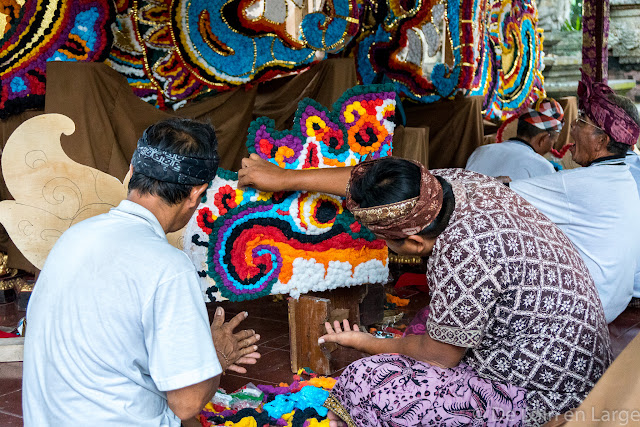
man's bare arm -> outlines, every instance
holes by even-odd
[[[296,170],[286,170],[262,159],[257,154],[253,154],[249,158],[242,159],[242,168],[239,173],[239,187],[252,187],[262,191],[274,192],[281,191],[305,191],[327,193],[345,197],[346,193],[346,187],[350,178],[352,167],[343,167]]]
[[[467,350],[466,348],[445,343],[432,339],[428,334],[407,336],[402,338],[388,339],[376,338],[369,334],[359,331],[357,325],[349,326],[348,321],[344,320],[342,327],[339,322],[325,323],[325,327],[328,333],[319,339],[323,342],[333,342],[371,354],[392,353],[397,353],[406,355],[420,361],[444,368],[451,368],[457,366]]]
[[[183,420],[195,417],[213,397],[218,388],[221,375],[217,375],[202,382],[179,389],[167,391],[167,399],[169,407],[177,417]]]

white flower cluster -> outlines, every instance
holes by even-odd
[[[293,262],[293,273],[290,281],[285,284],[278,282],[273,286],[272,294],[287,294],[297,299],[303,294],[314,291],[318,292],[335,289],[339,287],[348,287],[370,283],[385,283],[388,279],[388,258],[384,264],[379,260],[369,260],[354,267],[348,262],[330,261],[326,271],[324,265],[313,259],[296,258]]]

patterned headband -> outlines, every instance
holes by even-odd
[[[138,142],[138,146],[133,155],[131,163],[135,172],[160,181],[188,185],[199,185],[210,182],[216,174],[218,166],[218,158],[216,154],[213,158],[206,159],[181,155],[173,153],[154,147],[149,146],[145,133]]]
[[[421,176],[420,189],[420,196],[390,204],[376,206],[368,208],[361,208],[352,198],[350,189],[353,182],[362,178],[376,162],[384,162],[385,158],[370,161],[366,161],[355,166],[352,171],[347,190],[346,208],[353,213],[354,217],[375,234],[385,239],[403,239],[408,236],[417,234],[428,225],[437,217],[443,202],[443,191],[440,183],[422,164],[408,160],[407,161],[416,164],[420,169]]]
[[[640,127],[627,113],[623,108],[611,102],[608,98],[608,94],[613,94],[614,92],[610,87],[603,83],[599,83],[593,82],[589,76],[582,70],[582,80],[579,84],[578,88],[579,106],[592,121],[614,140],[631,146],[636,144],[640,135]]]
[[[555,131],[560,131],[563,126],[564,113],[560,104],[555,100],[551,98],[540,98],[535,104],[534,108],[530,108],[518,118],[540,129],[548,132]]]

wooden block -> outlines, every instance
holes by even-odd
[[[335,309],[331,310],[330,315],[328,321],[329,323],[333,324],[334,321],[337,321],[341,323],[344,319],[349,319],[349,310],[347,309]]]
[[[364,298],[367,290],[365,285],[352,288],[341,288],[326,292],[309,294],[301,296],[299,300],[289,298],[289,321],[291,356],[291,368],[294,373],[300,369],[307,367],[322,375],[328,375],[337,370],[335,364],[331,358],[331,353],[338,347],[334,344],[328,344],[321,347],[317,342],[318,338],[325,334],[324,322],[331,320],[342,320],[346,318],[352,323],[360,323],[360,313],[359,306]]]
[[[318,374],[327,375],[332,372],[329,358],[317,343],[318,338],[324,334],[324,322],[328,320],[331,308],[329,299],[306,295],[302,295],[299,300],[289,298],[289,321],[291,356],[291,369],[294,373],[303,368],[308,367]]]
[[[24,337],[20,337],[16,338],[4,338],[0,339],[0,362],[10,362],[23,361],[24,353]]]

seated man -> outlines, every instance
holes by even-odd
[[[228,369],[246,373],[238,364],[255,363],[258,336],[250,329],[233,334],[233,330],[247,315],[243,312],[224,324],[224,311],[219,307],[210,326],[196,270],[187,255],[168,243],[165,234],[182,228],[192,216],[218,165],[217,142],[213,127],[187,119],[174,119],[152,125],[144,132],[133,155],[128,197],[109,212],[83,221],[69,228],[59,239],[49,254],[29,302],[27,316],[29,327],[25,343],[22,392],[25,426],[181,426],[181,420],[195,417],[217,390],[221,373]]]
[[[478,147],[471,155],[468,160],[465,169],[494,177],[507,176],[514,180],[555,173],[554,165],[542,156],[549,152],[556,142],[563,125],[564,112],[562,108],[558,102],[551,98],[544,98],[537,101],[536,105],[518,117],[517,136],[501,143],[490,144]]]
[[[284,170],[252,154],[239,172],[239,186],[253,186],[264,191],[302,190],[326,192],[346,197],[346,206],[356,218],[399,254],[427,257],[426,267],[431,296],[425,334],[393,339],[377,339],[348,325],[325,325],[328,333],[320,342],[335,342],[375,355],[353,363],[342,373],[325,405],[334,411],[329,415],[333,426],[340,425],[337,414],[351,426],[486,425],[540,425],[556,414],[578,406],[611,362],[609,335],[595,286],[583,260],[563,232],[530,204],[493,178],[460,169],[427,171],[421,164],[389,157],[351,167],[298,170]]]
[[[579,251],[591,273],[603,304],[607,322],[611,322],[626,308],[632,297],[636,273],[640,267],[640,228],[638,221],[640,202],[636,184],[624,160],[628,147],[637,143],[640,132],[640,121],[637,110],[631,101],[615,94],[606,84],[592,82],[585,74],[578,90],[580,112],[571,129],[571,135],[575,145],[570,148],[574,161],[584,167],[559,172],[555,174],[510,182],[511,188],[536,207],[563,230]]]

